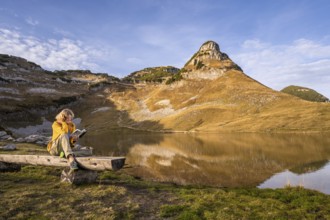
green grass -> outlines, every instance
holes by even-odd
[[[247,189],[223,189],[209,188],[197,189],[193,188],[191,189],[179,189],[179,195],[185,202],[179,206],[175,205],[169,205],[162,206],[162,217],[173,217],[176,219],[329,219],[330,215],[330,208],[328,204],[330,197],[316,192],[300,188],[290,188],[274,190],[266,189],[257,189],[253,188]]]
[[[154,82],[161,82],[163,81],[165,77],[169,77],[172,76],[172,73],[170,73],[162,71],[155,71],[157,72],[153,72],[149,74],[142,75],[142,76],[138,78],[139,81]]]
[[[15,151],[6,151],[0,150],[0,154],[18,154],[22,155],[27,154],[47,154],[48,156],[48,153],[45,146],[41,146],[31,143],[13,143],[4,141],[0,141],[0,146],[5,146],[8,144],[15,144],[17,148]]]
[[[0,219],[190,219],[315,219],[330,219],[330,196],[314,191],[301,188],[269,189],[245,188],[220,188],[197,186],[180,186],[168,183],[162,183],[142,180],[126,174],[124,170],[99,172],[99,177],[96,183],[76,186],[59,182],[62,168],[37,166],[23,166],[20,172],[0,172]],[[26,145],[22,144],[19,151],[31,151],[34,147],[30,144]],[[41,148],[33,146],[37,149]]]
[[[20,172],[0,173],[0,219],[82,219],[138,219],[143,218],[168,219],[330,219],[330,196],[302,188],[290,188],[273,190],[269,189],[258,189],[254,188],[236,189],[189,186],[181,186],[140,180],[120,172],[102,171],[96,184],[74,186],[59,182],[60,168],[33,166],[24,166]]]
[[[285,88],[280,91],[300,98],[308,101],[317,102],[325,102],[329,101],[329,99],[312,89],[307,88],[298,86],[289,86]]]
[[[181,71],[171,76],[166,82],[167,85],[172,83],[176,81],[178,81],[184,78],[182,77],[181,72]]]
[[[142,70],[138,71],[135,72],[124,78],[123,80],[129,82],[151,82],[160,83],[167,79],[172,77],[174,75],[178,74],[179,71],[180,70],[174,67],[155,67],[153,68],[146,68]]]

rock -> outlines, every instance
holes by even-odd
[[[41,138],[37,135],[30,135],[26,137],[25,138],[25,142],[29,143],[33,143],[40,139]]]
[[[34,143],[43,146],[47,145],[51,138],[51,136],[47,137],[48,136],[38,135],[30,135],[26,137],[20,137],[16,139],[15,139],[9,135],[5,134],[7,135],[0,137],[1,140],[5,140],[12,141],[20,143]]]
[[[5,146],[0,146],[0,150],[11,151],[16,150],[16,145],[14,144],[9,144]]]
[[[4,131],[0,131],[0,138],[1,138],[6,135],[8,134]]]
[[[43,146],[47,145],[51,138],[52,137],[48,137],[41,135],[30,135],[24,138],[19,138],[15,141],[20,142],[34,143],[42,146]]]
[[[35,143],[39,145],[48,145],[43,141],[36,141]]]
[[[216,42],[212,41],[207,41],[202,45],[197,53],[195,53],[193,57],[185,64],[184,68],[186,71],[181,73],[183,78],[196,79],[208,79],[213,80],[223,76],[225,72],[232,69],[242,71],[240,67],[231,60],[227,54],[221,52],[219,46]]]
[[[51,137],[47,137],[42,135],[31,135],[27,137],[25,137],[25,142],[31,143],[44,142],[48,142],[50,138]]]
[[[13,138],[9,135],[7,134],[1,137],[0,138],[2,140],[7,140],[11,138]]]
[[[16,142],[17,142],[21,143],[25,141],[25,139],[21,137],[17,139],[16,138]]]

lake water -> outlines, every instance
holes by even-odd
[[[330,138],[328,134],[257,134],[253,133],[207,134],[168,134],[133,132],[125,130],[107,133],[91,132],[85,135],[81,142],[86,145],[93,146],[96,155],[119,156],[126,156],[128,167],[123,170],[129,174],[146,179],[167,182],[172,182],[185,185],[187,184],[204,185],[223,187],[248,187],[271,188],[281,188],[287,186],[300,186],[320,191],[330,195]]]
[[[271,188],[282,188],[286,186],[300,186],[320,191],[330,195],[330,134],[269,134],[247,133],[210,134],[156,133],[135,132],[126,129],[103,132],[104,130],[94,130],[88,127],[88,133],[80,140],[80,144],[94,147],[94,155],[113,156],[125,156],[127,165],[124,171],[131,175],[151,180],[166,182],[171,182],[184,185],[189,184],[223,187],[248,187]],[[38,133],[50,136],[51,128],[51,122],[44,119],[40,125],[15,128],[11,129],[14,134],[21,136]],[[75,123],[79,126],[81,119],[76,119]]]

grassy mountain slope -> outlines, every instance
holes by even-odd
[[[311,103],[270,89],[250,78],[240,71],[236,70],[230,70],[216,80],[192,79],[185,79],[170,85],[140,86],[136,86],[135,91],[129,91],[124,94],[111,94],[110,98],[116,105],[120,109],[127,111],[132,118],[137,122],[147,120],[156,121],[164,127],[164,130],[187,131],[242,131],[246,132],[265,131],[281,132],[282,131],[319,131],[330,130],[330,113],[329,115],[330,105],[327,103]],[[137,124],[132,124],[129,126],[136,127],[142,126]]]

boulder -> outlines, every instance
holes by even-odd
[[[4,131],[0,131],[0,138],[1,138],[6,135],[8,134]]]
[[[11,151],[16,150],[16,148],[17,148],[15,144],[9,144],[5,146],[0,146],[0,150]]]
[[[9,135],[7,134],[1,137],[0,138],[2,140],[13,140],[13,138]]]

